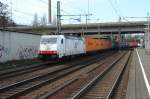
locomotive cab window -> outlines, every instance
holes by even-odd
[[[57,42],[57,38],[44,38],[41,40],[41,44],[56,44]]]
[[[61,44],[63,44],[63,39],[61,39]]]

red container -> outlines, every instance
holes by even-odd
[[[133,42],[129,42],[129,47],[133,48],[138,46],[138,43],[135,41],[131,41]]]

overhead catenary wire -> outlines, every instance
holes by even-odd
[[[134,23],[128,20],[124,17],[121,18],[131,24],[132,24]]]
[[[13,9],[13,11],[24,15],[27,16],[33,16],[35,15],[27,12],[23,12],[19,10],[15,9]]]
[[[72,9],[77,11],[86,13],[86,11],[83,11],[83,10],[76,7],[71,6],[67,4],[69,6],[71,7],[69,8],[74,8]],[[71,2],[69,3],[73,4],[71,1],[67,0],[67,2]],[[66,3],[65,1],[64,3]]]
[[[41,2],[47,6],[48,6],[48,2],[47,2],[43,0],[38,0]],[[62,12],[68,14],[68,12],[63,10],[64,9],[60,9]],[[57,7],[53,5],[51,6],[56,9],[57,9]]]
[[[26,16],[32,16],[33,17],[35,13],[34,14],[27,12],[22,11],[13,7],[12,12],[11,10],[12,13],[15,12],[19,13]],[[71,13],[64,10],[65,9],[60,9],[62,13],[63,14],[70,15]],[[48,2],[47,2],[44,0],[39,0],[40,2],[44,4],[48,7]],[[7,0],[4,2],[3,0],[3,3],[7,4],[10,8],[12,6]],[[56,9],[57,9],[57,7],[53,5],[51,6]]]
[[[118,12],[114,5],[113,4],[111,0],[107,0],[110,4],[115,13],[118,17],[121,17]]]
[[[27,16],[32,16],[35,15],[27,12],[25,12],[21,11],[13,7],[12,11],[15,12],[23,14]],[[9,4],[5,2],[3,2],[1,3],[8,5],[6,6],[11,7],[12,6],[11,3]],[[0,2],[1,2],[1,1],[0,0]]]
[[[66,11],[61,8],[60,11],[63,11],[61,12],[67,15],[70,15],[71,13]],[[43,0],[38,0],[41,2],[48,6],[48,2],[46,2]],[[56,9],[57,9],[57,7],[53,5],[51,6]],[[77,8],[74,8],[76,10],[78,9],[79,12],[79,9]],[[66,3],[67,2],[64,2],[62,3]],[[73,8],[73,7],[71,7],[69,8]],[[69,2],[71,2],[70,0]],[[67,5],[68,5],[69,4],[67,4]]]
[[[12,11],[13,9],[13,12],[16,12],[22,14],[26,16],[32,16],[33,17],[35,13],[34,14],[27,12],[22,11],[13,7]],[[112,7],[117,16],[121,16],[119,12],[118,11],[119,7],[118,10],[115,5],[114,7],[114,3],[110,0],[108,0],[108,1]],[[12,6],[11,5],[9,1],[11,0],[0,0],[2,2],[8,5],[8,6]],[[48,7],[48,3],[47,0],[39,0],[40,2],[46,5],[46,7]],[[72,14],[70,12],[63,10],[65,9],[60,9],[62,12],[62,14],[69,14],[67,15]],[[126,21],[131,23],[128,19],[122,16],[122,19]],[[57,7],[56,8],[53,4],[52,7],[56,9]],[[73,3],[71,2],[73,1],[69,0],[66,2],[70,2]],[[81,11],[79,8],[75,10]],[[66,3],[65,1],[64,3]],[[54,1],[55,1],[56,0],[54,0]],[[68,6],[68,5],[67,4],[67,6]],[[72,7],[71,6],[71,8],[72,8]]]
[[[125,21],[131,24],[132,24],[132,22],[128,20],[122,15],[120,13],[121,13],[121,9],[120,12],[119,14],[118,11],[114,5],[111,0],[107,0],[110,4],[117,16],[124,20]],[[119,10],[119,7],[118,8]]]
[[[48,7],[48,3],[42,0],[38,0],[41,2],[47,5]]]
[[[20,15],[25,16],[34,17],[35,13],[33,13],[25,12],[13,7],[13,9],[11,9],[11,12],[12,14],[16,12],[17,13],[22,14]],[[6,0],[5,3],[3,0],[2,3],[7,5],[8,7],[12,7],[12,4]],[[47,2],[43,0],[38,0],[47,6],[48,8],[48,3]],[[59,9],[63,12],[61,13],[68,14],[70,14],[68,12],[63,10],[64,9]],[[52,7],[56,9],[58,8],[54,6],[53,6]],[[43,17],[42,15],[41,19]],[[1,2],[1,1],[0,0],[0,2]],[[15,14],[15,16],[16,16],[16,15]],[[31,21],[31,20],[30,19],[30,21]]]

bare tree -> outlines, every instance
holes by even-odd
[[[56,25],[57,23],[57,16],[55,14],[53,17],[52,25]]]
[[[45,13],[41,19],[41,21],[40,25],[42,26],[46,26],[47,24],[47,19]]]
[[[4,5],[1,1],[0,3],[0,27],[6,28],[4,27],[9,26],[15,26],[16,25],[14,21],[9,17],[9,13],[10,14],[7,7],[9,6],[5,4]]]
[[[8,23],[8,17],[7,14],[8,16],[7,5],[4,5],[4,4],[0,2],[0,27],[6,27]]]
[[[38,15],[35,13],[33,21],[33,27],[38,27],[39,25],[38,19]]]

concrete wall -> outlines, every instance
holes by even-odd
[[[38,51],[40,39],[41,36],[39,35],[28,34],[22,33],[13,32],[5,31],[0,31],[0,62],[4,62],[14,60],[16,60],[29,59],[37,57],[38,53]]]

